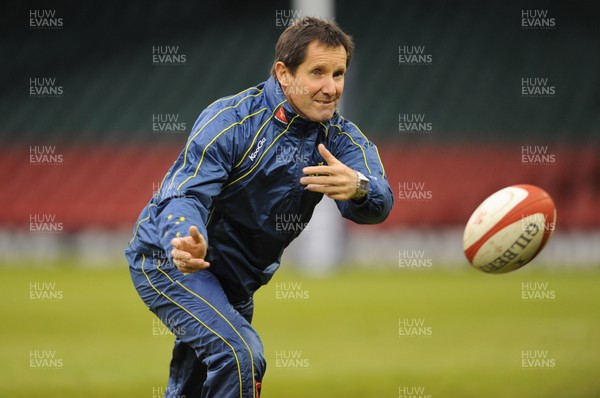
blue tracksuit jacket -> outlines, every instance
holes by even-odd
[[[233,96],[217,100],[203,111],[194,125],[185,147],[162,181],[160,188],[140,214],[128,250],[153,257],[160,256],[170,261],[171,239],[177,236],[187,236],[190,225],[196,225],[208,243],[207,261],[211,263],[210,271],[218,278],[231,302],[247,301],[259,287],[268,282],[278,267],[283,250],[301,231],[311,217],[313,210],[323,195],[305,190],[300,181],[303,167],[324,164],[316,146],[322,142],[339,161],[363,173],[371,180],[367,199],[358,204],[352,201],[336,201],[342,216],[355,222],[367,224],[382,222],[391,210],[393,196],[375,145],[366,138],[357,126],[336,113],[329,122],[317,123],[300,118],[287,102],[278,83],[272,78]]]

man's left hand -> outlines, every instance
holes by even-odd
[[[305,186],[309,191],[322,193],[331,198],[337,200],[349,200],[357,193],[357,175],[355,171],[344,164],[337,159],[327,150],[323,144],[319,144],[318,149],[320,154],[326,162],[328,166],[311,166],[303,168],[303,173],[309,176],[300,178],[300,183]]]

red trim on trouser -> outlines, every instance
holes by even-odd
[[[260,398],[260,394],[262,386],[262,383],[257,381],[255,384],[256,386],[256,398]]]

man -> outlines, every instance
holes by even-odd
[[[158,191],[141,213],[126,255],[134,284],[144,302],[176,335],[166,397],[258,397],[266,365],[261,341],[251,325],[254,292],[269,281],[279,265],[283,249],[301,232],[301,228],[288,228],[285,220],[294,220],[293,225],[306,225],[323,194],[335,200],[342,216],[358,223],[379,223],[386,218],[393,204],[393,196],[376,148],[356,126],[339,115],[336,108],[343,91],[345,73],[352,57],[353,41],[334,23],[307,17],[286,29],[278,40],[272,75],[267,81],[233,96],[217,100],[201,113],[181,154],[164,178]]]

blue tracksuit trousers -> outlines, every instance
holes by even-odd
[[[210,272],[206,270],[184,275],[165,260],[152,259],[132,251],[127,251],[132,280],[142,300],[176,336],[165,398],[258,398],[260,384],[266,368],[262,343],[258,335],[250,323],[253,309],[252,301],[234,307],[227,298],[218,279]]]

